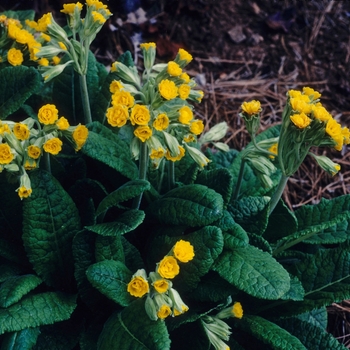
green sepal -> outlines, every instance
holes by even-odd
[[[28,328],[21,330],[17,332],[11,332],[4,335],[2,341],[0,350],[32,350],[37,341],[37,339],[40,333],[40,327],[36,327],[34,328]]]
[[[176,188],[168,192],[158,200],[152,203],[146,210],[146,214],[155,218],[161,223],[179,225],[187,225],[192,227],[209,225],[220,218],[223,213],[223,200],[221,195],[203,185],[194,184]]]
[[[306,350],[311,348],[306,348],[298,338],[276,324],[263,318],[258,316],[248,315],[244,315],[242,319],[234,322],[234,326],[241,330],[242,330],[253,336],[264,343],[272,349],[277,350]]]
[[[81,151],[86,155],[107,165],[131,180],[138,178],[138,171],[137,167],[131,158],[129,146],[115,134],[98,122],[94,122],[88,125],[89,131],[89,136],[84,146]]]
[[[32,195],[23,202],[23,242],[28,258],[37,274],[49,285],[54,286],[64,286],[70,283],[70,279],[73,278],[71,244],[74,236],[78,231],[80,227],[80,221],[78,211],[73,201],[57,180],[49,173],[39,169],[31,173]]]
[[[75,300],[76,296],[57,292],[49,292],[45,293],[32,295],[23,299],[19,302],[5,309],[0,309],[0,334],[7,332],[19,331],[27,328],[50,324],[69,319],[76,306]]]
[[[1,69],[0,82],[0,119],[6,119],[11,114],[17,111],[30,96],[38,91],[42,84],[42,80],[40,75],[36,69],[32,67],[20,66],[14,67],[6,67]]]
[[[118,304],[122,306],[128,306],[135,298],[130,295],[127,291],[127,286],[130,281],[132,277],[132,273],[122,262],[118,261],[109,260],[105,260],[92,265],[87,269],[86,274],[88,279],[92,285],[96,288],[103,294]]]
[[[5,308],[10,306],[17,302],[25,295],[42,283],[42,280],[38,277],[34,275],[23,275],[21,276],[17,276],[9,277],[6,281],[1,284],[0,289],[0,307]]]
[[[116,312],[107,320],[99,338],[97,350],[127,350],[131,349],[136,350],[145,350],[149,349],[156,350],[170,350],[170,341],[169,336],[165,322],[161,320],[153,321],[150,319],[145,310],[144,299],[138,299],[120,312]]]
[[[221,276],[240,290],[260,299],[270,299],[268,300],[278,299],[290,289],[290,280],[288,272],[269,254],[249,245],[230,250],[225,249],[215,262],[212,268],[215,271]]]

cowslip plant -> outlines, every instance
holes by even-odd
[[[340,170],[339,165],[326,157],[311,154],[310,147],[332,147],[339,150],[349,142],[349,131],[335,120],[320,102],[320,93],[310,88],[288,92],[281,124],[259,133],[261,106],[257,100],[242,102],[242,114],[252,140],[242,151],[230,149],[221,141],[227,130],[227,124],[220,123],[204,133],[204,124],[196,116],[196,105],[204,96],[185,71],[193,56],[182,48],[170,63],[157,63],[155,43],[142,43],[143,69],[135,67],[130,53],[122,54],[109,70],[96,61],[88,46],[110,14],[103,2],[88,0],[85,5],[79,3],[65,4],[62,11],[67,17],[67,26],[61,28],[49,13],[36,21],[32,11],[0,13],[1,38],[0,111],[0,335],[1,349],[91,349],[108,350],[149,349],[155,350],[178,349],[344,349],[343,345],[327,333],[327,305],[350,297],[349,195],[304,206],[293,212],[281,201],[281,191],[308,154],[332,176]],[[89,101],[91,121],[86,118]]]

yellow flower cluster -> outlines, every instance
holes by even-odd
[[[16,190],[21,199],[29,197],[32,192],[30,181],[27,171],[38,168],[40,160],[44,152],[55,155],[61,152],[63,143],[60,137],[64,137],[74,145],[76,151],[80,150],[86,142],[88,135],[88,129],[82,125],[72,127],[65,117],[58,117],[58,111],[55,105],[51,104],[46,104],[39,109],[38,114],[38,122],[32,118],[27,118],[21,122],[5,121],[0,121],[0,172],[4,170],[11,173],[20,175],[20,187]]]
[[[177,316],[187,311],[188,307],[182,300],[178,292],[172,288],[172,283],[170,280],[179,274],[180,270],[179,263],[186,263],[192,260],[195,255],[193,247],[188,241],[179,240],[173,247],[168,255],[167,255],[157,264],[156,271],[150,273],[148,278],[144,269],[140,269],[133,275],[131,280],[127,286],[127,290],[132,296],[140,298],[147,294],[145,304],[146,312],[152,320],[163,319],[171,315]]]
[[[140,153],[140,148],[144,142],[148,147],[148,153],[154,168],[158,168],[163,159],[174,162],[181,160],[187,151],[202,169],[210,161],[197,149],[185,144],[189,142],[194,142],[204,129],[203,121],[194,118],[193,108],[188,101],[200,102],[204,92],[193,89],[196,84],[182,69],[193,59],[191,55],[181,48],[174,60],[160,66],[154,65],[156,47],[156,43],[144,43],[140,45],[143,53],[145,69],[142,82],[133,68],[125,66],[122,62],[115,62],[110,69],[120,80],[115,80],[110,84],[111,98],[111,106],[107,109],[106,116],[107,122],[114,127],[122,127],[130,123],[133,127],[134,139],[131,148],[132,155],[137,159]]]

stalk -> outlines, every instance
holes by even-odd
[[[147,176],[148,160],[148,148],[146,142],[142,142],[139,157],[139,179],[142,180],[146,180]],[[139,209],[141,202],[143,194],[142,192],[140,195],[134,198],[132,207],[134,208],[132,209]]]
[[[85,124],[91,123],[92,121],[90,105],[86,78],[86,74],[81,74],[83,75],[79,75],[80,87],[82,100],[83,108],[84,112]]]
[[[175,186],[175,162],[169,161],[168,162],[168,184],[169,190],[173,189]]]
[[[244,171],[246,160],[243,158],[241,162],[240,169],[238,177],[236,186],[235,191],[233,195],[233,200],[237,200],[240,193],[240,190],[243,178]]]
[[[274,194],[271,199],[270,204],[270,210],[269,215],[271,215],[282,195],[285,187],[289,178],[289,176],[282,175],[280,181],[276,190]]]

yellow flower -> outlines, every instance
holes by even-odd
[[[193,58],[191,54],[189,54],[186,50],[182,49],[179,49],[178,53],[180,60],[183,60],[187,62],[185,63],[187,63],[191,62]]]
[[[167,72],[168,74],[176,77],[181,75],[182,71],[182,70],[179,65],[175,62],[174,61],[170,61],[169,63],[168,61]]]
[[[44,143],[43,147],[45,151],[46,152],[51,154],[56,155],[61,151],[62,147],[62,142],[59,138],[55,137],[48,140]]]
[[[84,125],[79,124],[75,129],[72,135],[74,140],[76,144],[76,146],[75,150],[78,151],[82,148],[86,141],[88,137],[88,130],[86,126]]]
[[[0,121],[0,135],[2,135],[6,133],[10,133],[11,131],[8,125],[9,124],[3,123]]]
[[[129,93],[131,92],[123,91],[116,91],[112,96],[112,105],[116,105],[118,104],[128,107],[126,108],[131,108],[135,103],[134,97]]]
[[[156,48],[156,44],[154,42],[150,42],[148,43],[144,43],[140,44],[140,48],[147,50],[151,49],[149,48],[154,48],[154,49]]]
[[[179,109],[179,122],[188,126],[193,118],[193,113],[190,107],[186,106],[184,106]]]
[[[28,158],[25,162],[24,166],[25,170],[28,170],[29,171],[37,168],[37,164],[36,161],[32,160],[28,160]]]
[[[120,105],[115,105],[107,109],[106,117],[109,124],[114,127],[121,127],[125,125],[128,119],[128,110],[126,106]]]
[[[178,89],[173,81],[167,80],[169,79],[165,79],[161,81],[158,86],[159,92],[164,99],[169,100],[176,98],[178,94]]]
[[[2,164],[2,165],[11,163],[14,158],[14,156],[9,145],[7,143],[4,143],[0,144],[0,164]]]
[[[51,13],[46,13],[48,14],[44,14],[37,22],[37,25],[36,30],[40,32],[45,32],[47,30],[47,26],[52,23],[51,17]]]
[[[67,51],[67,47],[66,46],[63,42],[58,42],[59,47],[63,50],[66,51]]]
[[[188,98],[191,90],[191,88],[190,86],[186,84],[181,84],[183,85],[180,85],[178,89],[178,93],[180,98],[185,100],[186,99]]]
[[[163,278],[170,279],[174,278],[175,276],[179,274],[180,270],[179,266],[176,259],[174,257],[170,256],[166,256],[159,262],[157,271]]]
[[[27,125],[20,123],[16,123],[13,128],[13,132],[17,139],[22,141],[28,139],[30,135],[30,132]]]
[[[194,134],[197,135],[201,134],[204,129],[204,125],[202,120],[195,120],[191,123],[190,127],[190,131]]]
[[[74,11],[76,7],[77,7],[79,11],[81,11],[83,6],[80,2],[75,3],[63,4],[63,9],[59,11],[61,12],[69,15],[70,14],[74,14]]]
[[[243,316],[243,309],[241,303],[237,302],[235,302],[232,307],[232,315],[236,318],[237,318],[241,319]]]
[[[171,315],[171,308],[167,305],[162,305],[157,313],[158,318],[163,319],[164,319],[170,315]]]
[[[174,316],[178,316],[188,311],[188,307],[187,307],[183,305],[182,306],[182,310],[180,311],[176,309],[174,309]]]
[[[306,101],[301,98],[291,98],[290,101],[291,106],[293,110],[298,112],[301,113],[309,114],[310,113],[312,109],[312,105],[309,104],[308,101]]]
[[[295,114],[290,116],[290,118],[294,125],[300,129],[302,129],[306,128],[310,124],[312,120],[304,113],[299,113],[301,114]]]
[[[317,91],[316,91],[313,89],[309,87],[303,87],[303,93],[308,96],[313,98],[311,99],[314,100],[321,98],[321,94]]]
[[[59,130],[66,130],[68,129],[70,125],[68,121],[65,117],[64,118],[63,116],[59,118],[56,122],[56,126],[57,126]]]
[[[134,131],[134,135],[138,138],[143,142],[144,142],[152,136],[152,132],[151,128],[147,125],[143,125],[145,126],[140,126],[135,129]]]
[[[86,0],[86,4],[89,6],[96,6],[94,7],[98,10],[101,9],[107,9],[107,5],[104,5],[101,1],[97,0]]]
[[[244,102],[241,106],[242,110],[249,115],[253,115],[259,113],[261,110],[261,106],[260,102],[256,100],[253,100],[249,102]]]
[[[331,114],[322,106],[318,106],[312,105],[312,111],[315,118],[321,121],[327,121],[332,118]]]
[[[175,258],[181,262],[186,263],[193,259],[194,255],[195,256],[193,247],[188,241],[180,240],[175,245],[173,249],[173,251]]]
[[[151,153],[150,154],[150,158],[153,159],[159,159],[163,157],[164,157],[165,154],[163,149],[161,148],[157,149],[159,150],[152,149]]]
[[[14,48],[12,48],[8,51],[7,55],[7,59],[9,63],[13,66],[18,66],[22,64],[23,60],[23,55],[21,51]]]
[[[194,136],[191,134],[188,135],[183,138],[183,141],[187,143],[194,142],[196,140]]]
[[[121,82],[116,80],[113,80],[110,85],[109,88],[110,92],[113,94],[118,91],[122,90],[123,88],[123,86]]]
[[[290,90],[286,93],[288,94],[290,98],[297,98],[303,95],[302,94],[300,91],[291,89],[292,90]]]
[[[27,198],[31,195],[32,191],[32,189],[31,188],[27,189],[27,188],[23,186],[21,187],[17,190],[17,192],[18,194],[21,199],[26,198]]]
[[[135,104],[135,105],[132,109],[130,117],[131,124],[134,125],[147,125],[150,120],[150,113],[147,107],[143,105]]]
[[[38,60],[38,64],[41,66],[47,66],[49,65],[49,61],[48,59],[43,57],[44,58],[42,58]]]
[[[52,61],[54,65],[58,65],[59,64],[61,60],[58,56],[54,56],[53,58],[52,56]]]
[[[158,293],[164,293],[168,290],[169,286],[169,282],[168,281],[164,279],[162,279],[155,281],[153,284],[153,286]]]
[[[335,137],[342,134],[342,131],[341,126],[336,120],[332,118],[333,119],[329,119],[326,125],[326,129],[325,130],[328,135],[332,137]]]
[[[44,33],[40,33],[42,34],[40,35],[46,42],[50,42],[51,41],[51,37],[48,35]]]
[[[96,11],[92,11],[92,15],[93,19],[94,22],[98,22],[100,24],[104,24],[106,22],[106,18],[100,13]]]
[[[187,85],[190,81],[190,78],[188,74],[184,72],[180,75],[180,77]]]
[[[41,149],[37,146],[33,145],[29,145],[31,146],[28,146],[27,151],[28,156],[33,159],[38,159],[40,157],[41,153]]]
[[[169,150],[166,151],[165,157],[166,159],[174,162],[177,161],[181,160],[185,154],[185,150],[184,147],[180,146],[178,146],[179,150],[179,154],[176,156],[172,156]]]
[[[6,15],[0,15],[0,23],[4,23],[5,22],[7,18]]]
[[[345,144],[349,144],[350,142],[350,131],[347,127],[343,127],[341,132],[344,138],[344,142]]]
[[[14,23],[9,23],[7,27],[7,36],[10,38],[14,40],[16,40],[17,33],[19,32],[20,28]]]
[[[169,120],[168,116],[164,113],[162,113],[157,116],[158,117],[154,120],[153,125],[153,126],[156,130],[161,131],[167,129],[169,125]]]
[[[272,145],[268,150],[268,151],[277,155],[278,153],[278,143],[276,143]],[[276,158],[274,156],[270,155],[268,156],[272,159]]]
[[[51,104],[46,104],[40,108],[38,112],[38,116],[39,122],[46,125],[53,124],[55,123],[58,118],[58,111],[55,105]]]
[[[149,292],[149,285],[147,281],[143,277],[139,276],[134,276],[131,281],[128,283],[127,290],[131,295],[137,297],[141,297],[147,293]]]

